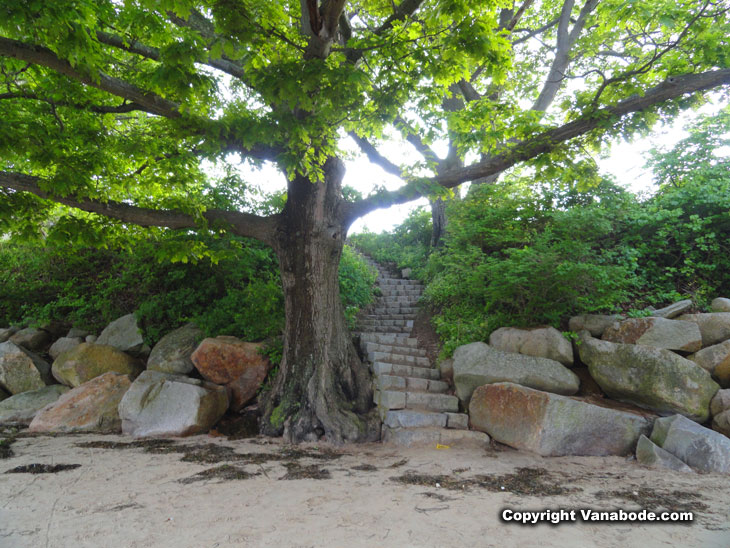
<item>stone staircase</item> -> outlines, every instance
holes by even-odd
[[[365,255],[365,259],[379,274],[377,280],[381,295],[367,315],[361,316],[359,323],[361,348],[371,366],[375,378],[374,399],[383,422],[382,441],[400,445],[429,444],[451,445],[468,441],[488,442],[486,434],[468,430],[468,415],[459,412],[459,399],[449,393],[450,385],[441,380],[439,370],[434,368],[427,356],[425,349],[419,348],[417,339],[410,336],[423,288],[421,282],[397,278],[389,271]]]

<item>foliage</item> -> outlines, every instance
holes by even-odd
[[[159,258],[168,254],[163,248],[184,243],[193,247],[197,240],[191,237],[187,242],[167,240],[140,241],[133,250],[80,248],[75,246],[32,246],[6,242],[0,244],[0,324],[40,324],[54,320],[98,332],[113,319],[134,311],[141,323],[148,343],[155,343],[162,335],[188,321],[195,321],[209,336],[230,335],[253,341],[268,340],[267,354],[276,362],[281,354],[280,334],[283,327],[284,308],[276,258],[270,249],[254,241],[236,238],[232,241],[205,243],[213,250],[220,246],[233,251],[214,264],[209,257],[175,262]],[[350,319],[372,299],[374,275],[363,260],[346,247],[340,270],[341,296]]]
[[[609,310],[626,300],[634,279],[631,261],[611,246],[612,234],[617,228],[616,211],[607,210],[605,205],[578,206],[566,209],[546,207],[545,198],[525,194],[522,180],[513,180],[497,185],[476,187],[463,202],[455,202],[449,210],[450,222],[444,249],[432,255],[429,266],[431,280],[426,290],[426,299],[439,313],[434,319],[435,326],[444,343],[445,352],[450,354],[456,346],[476,340],[486,340],[491,331],[504,325],[521,326],[549,324],[559,328],[562,320],[573,313]]]
[[[370,304],[373,300],[373,293],[377,272],[369,267],[362,257],[352,250],[349,246],[344,246],[339,268],[339,277],[340,297],[344,306],[346,319],[351,330],[355,327],[356,316],[359,310]]]
[[[431,214],[426,208],[420,207],[413,210],[402,223],[394,228],[392,232],[382,232],[378,234],[366,231],[350,236],[349,240],[354,247],[368,255],[380,263],[388,265],[393,269],[409,268],[413,269],[412,278],[423,279],[425,273],[424,266],[431,251],[430,247],[431,231]]]

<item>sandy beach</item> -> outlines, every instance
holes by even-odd
[[[135,442],[122,436],[79,435],[19,437],[11,447],[15,455],[0,461],[0,544],[3,548],[72,547],[341,547],[450,547],[454,546],[627,547],[681,547],[727,548],[730,544],[730,481],[725,476],[688,474],[641,468],[633,459],[586,457],[543,458],[504,447],[428,448],[399,448],[377,444],[337,447],[322,445],[290,446],[279,441],[261,438],[233,441],[218,437],[200,436],[170,441]],[[580,520],[580,509],[639,511],[692,511],[692,523],[596,522]],[[500,519],[504,509],[515,511],[574,510],[578,519],[558,524],[523,525]],[[34,464],[79,466],[55,473],[6,473],[14,468]]]

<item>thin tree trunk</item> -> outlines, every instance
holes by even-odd
[[[292,441],[313,441],[322,437],[334,443],[378,440],[380,423],[373,409],[371,376],[367,367],[359,359],[347,327],[339,295],[338,267],[346,234],[341,186],[344,169],[339,159],[331,158],[325,163],[325,182],[313,182],[303,177],[290,181],[287,204],[277,231],[276,245],[285,296],[286,324],[283,357],[275,384],[265,405],[263,423],[263,432],[276,435],[282,434]]]
[[[445,234],[447,224],[446,209],[446,203],[442,198],[438,198],[431,201],[432,225],[431,248],[439,247],[443,242],[443,238]]]

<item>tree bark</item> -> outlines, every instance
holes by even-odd
[[[280,218],[275,239],[275,247],[279,260],[285,300],[286,323],[283,357],[274,386],[264,406],[263,432],[272,435],[283,435],[291,441],[313,441],[323,437],[333,443],[372,441],[379,439],[380,423],[372,405],[372,381],[368,368],[359,358],[347,327],[339,293],[338,267],[346,235],[345,206],[341,191],[341,182],[344,172],[343,164],[337,158],[331,158],[324,164],[325,182],[314,182],[300,176],[290,181],[286,206]]]
[[[446,207],[446,203],[441,197],[430,201],[432,216],[432,232],[430,244],[432,248],[440,247],[443,242],[443,238],[445,234],[447,224]]]

